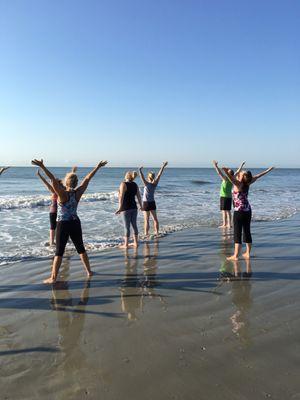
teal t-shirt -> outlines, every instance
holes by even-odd
[[[220,197],[232,198],[232,188],[233,186],[231,182],[227,180],[223,180],[221,185],[220,192]]]

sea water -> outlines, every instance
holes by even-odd
[[[0,265],[17,262],[30,259],[53,256],[54,249],[46,245],[49,238],[49,214],[50,194],[36,175],[36,168],[32,167],[9,168],[0,178]],[[156,192],[156,200],[161,232],[165,234],[184,229],[195,228],[200,230],[202,226],[216,226],[220,223],[219,196],[220,179],[213,168],[166,168]],[[78,214],[81,220],[85,244],[89,251],[98,251],[105,248],[119,245],[122,239],[123,227],[121,215],[114,215],[118,207],[118,190],[125,173],[129,168],[106,168],[100,170],[92,180],[78,207]],[[252,206],[254,221],[273,221],[288,218],[300,210],[300,169],[276,169],[250,187],[249,199]],[[56,177],[61,178],[70,170],[65,168],[50,168]],[[78,168],[79,180],[91,170],[88,168]],[[138,223],[142,234],[143,214],[139,212]],[[143,186],[138,177],[136,181],[142,192]],[[69,243],[68,251],[73,252],[73,247]],[[262,170],[252,169],[254,175]]]

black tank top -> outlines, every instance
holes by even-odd
[[[134,182],[124,182],[126,186],[125,192],[124,194],[123,201],[121,205],[121,210],[123,211],[133,209],[137,209],[136,200],[135,202],[135,197],[137,193],[137,184]]]

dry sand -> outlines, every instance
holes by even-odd
[[[1,268],[0,317],[0,399],[79,400],[85,399],[118,400],[168,400],[230,400],[257,399],[300,400],[299,368],[300,364],[299,284],[300,278],[299,216],[289,220],[270,223],[258,223],[253,226],[255,244],[251,264],[253,274],[251,279],[243,278],[232,281],[219,281],[220,271],[230,271],[234,268],[246,272],[247,262],[241,261],[235,265],[223,262],[232,249],[232,239],[214,228],[207,228],[197,231],[183,231],[141,246],[136,253],[132,248],[127,255],[121,250],[106,251],[90,257],[96,274],[90,281],[85,281],[84,273],[77,257],[65,259],[61,272],[61,282],[54,288],[39,283],[50,274],[50,261],[28,262]]]

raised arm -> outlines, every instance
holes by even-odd
[[[11,167],[3,167],[1,168],[0,169],[0,175],[5,171]]]
[[[158,174],[155,180],[154,179],[154,184],[156,185],[158,184],[161,177],[164,171],[164,170],[168,164],[167,160],[166,162],[164,162],[158,173]]]
[[[100,161],[94,169],[86,175],[77,189],[77,200],[79,201],[80,198],[83,194],[87,188],[90,181],[101,167],[104,167],[107,163],[107,161]]]
[[[237,170],[234,175],[236,176],[240,173],[246,162],[244,161],[243,161]]]
[[[236,179],[235,176],[231,175],[229,172],[230,169],[226,167],[223,167],[222,169],[224,172],[229,181],[234,185],[238,187],[242,186],[241,185],[241,182]]]
[[[37,166],[43,170],[44,172],[49,178],[51,180],[52,186],[55,192],[59,197],[61,201],[65,201],[64,200],[66,194],[65,191],[61,186],[58,180],[44,164],[43,161],[43,159],[39,160],[35,159],[31,161],[32,164]]]
[[[273,170],[274,168],[275,167],[271,167],[266,170],[256,175],[252,178],[251,184],[255,182],[256,182],[256,180],[267,174]]]
[[[218,166],[218,162],[214,160],[212,161],[214,162],[212,162],[217,173],[220,177],[222,180],[226,180],[226,178],[222,171],[221,170]]]
[[[145,186],[147,182],[144,175],[142,169],[143,171],[143,167],[142,165],[139,169],[139,174],[142,181]]]
[[[45,178],[40,174],[40,170],[38,170],[37,175],[41,180],[47,188],[51,193],[55,193],[54,189],[53,188]]]

